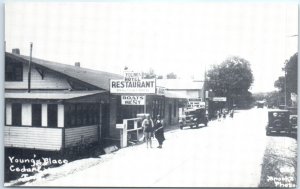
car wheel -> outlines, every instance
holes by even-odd
[[[268,130],[266,133],[267,136],[270,136],[270,132]]]
[[[183,126],[180,126],[181,131],[183,128]]]
[[[194,126],[190,126],[191,130],[193,127]]]

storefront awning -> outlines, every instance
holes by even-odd
[[[27,92],[5,92],[5,98],[8,99],[46,99],[53,100],[60,99],[64,100],[68,99],[72,99],[86,96],[93,95],[106,92],[107,91],[102,90],[98,90],[96,91],[58,91],[52,92],[46,91],[48,92],[40,91],[33,91],[29,93]]]
[[[170,91],[166,90],[164,93],[165,97],[171,98],[186,99],[192,99],[197,98],[199,97],[191,94],[188,94],[184,91]]]

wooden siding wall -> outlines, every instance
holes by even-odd
[[[36,149],[54,151],[58,151],[61,149],[62,145],[62,129],[54,128],[48,128],[28,127],[8,126],[4,126],[4,141],[5,147],[13,147],[31,149]]]
[[[71,128],[66,128],[65,131],[65,148],[66,148],[79,145],[82,144],[89,144],[95,142],[97,142],[98,138],[98,127],[97,125],[93,125],[91,126],[86,126]]]
[[[69,84],[65,78],[58,74],[44,70],[44,76],[43,80],[42,77],[34,67],[32,67],[31,76],[31,89],[67,89],[71,88]],[[23,81],[13,82],[5,82],[5,89],[27,89],[28,85],[28,66],[27,64],[23,64]]]

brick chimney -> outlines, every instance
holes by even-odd
[[[78,67],[80,67],[80,62],[75,62],[75,66]]]
[[[14,48],[13,50],[12,48],[12,53],[15,54],[16,54],[20,55],[20,49],[18,48]]]

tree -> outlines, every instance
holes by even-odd
[[[177,79],[177,75],[174,73],[172,72],[166,75],[167,79]]]
[[[148,72],[143,72],[142,74],[144,79],[151,79],[158,78],[156,79],[161,79],[164,77],[161,75],[157,75],[151,67]]]
[[[227,59],[219,65],[215,65],[209,70],[207,74],[208,80],[208,87],[213,90],[216,96],[220,96],[227,97],[227,102],[231,105],[235,103],[240,107],[245,107],[251,103],[252,99],[251,94],[248,90],[253,82],[253,76],[249,61],[239,57],[234,56]]]
[[[285,76],[282,76],[277,79],[274,83],[274,86],[279,89],[279,91],[283,97],[284,98],[286,98],[286,102],[288,106],[289,105],[291,104],[290,97],[291,99],[291,93],[295,93],[297,94],[297,74],[298,67],[297,69],[298,59],[298,53],[295,53],[290,59],[285,61],[284,66],[282,69],[285,73]]]
[[[297,83],[298,67],[297,69],[298,61],[298,53],[295,53],[285,64],[285,65],[283,69],[286,73],[287,92],[288,91],[290,93],[296,93],[297,95]]]
[[[284,89],[285,85],[285,77],[284,76],[280,76],[274,83],[274,87],[278,88],[280,92],[284,92],[285,88]]]

